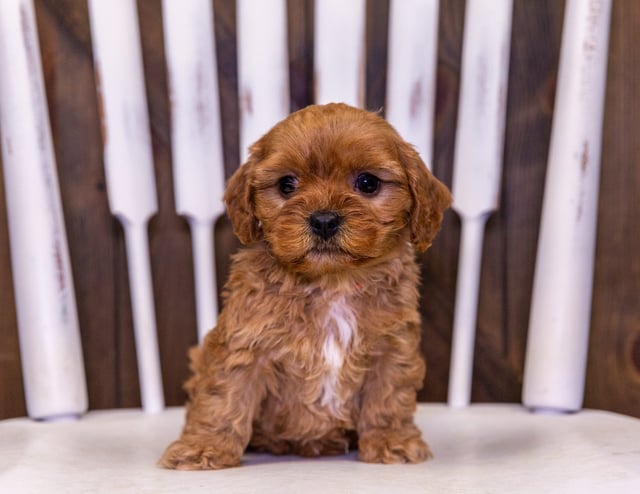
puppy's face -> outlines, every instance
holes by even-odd
[[[440,225],[442,214],[451,201],[448,190],[431,175],[415,151],[380,116],[340,104],[312,106],[295,113],[278,124],[253,146],[248,162],[240,168],[228,182],[225,200],[236,234],[243,243],[266,241],[274,257],[291,270],[311,275],[347,270],[390,257],[404,243],[411,241],[418,251],[429,246]]]

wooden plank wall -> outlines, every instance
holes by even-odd
[[[122,229],[108,212],[86,2],[82,0],[35,0],[52,125],[75,280],[89,386],[90,408],[138,407],[139,399]],[[553,104],[564,2],[556,0],[515,0],[504,172],[500,210],[488,223],[483,260],[473,401],[519,401],[528,315]],[[640,143],[637,116],[640,103],[640,65],[633,59],[640,42],[640,1],[616,0],[613,8],[592,325],[585,405],[640,416],[640,216],[637,209],[640,192]],[[175,215],[170,169],[170,120],[164,60],[160,0],[138,0],[160,210],[149,227],[165,391],[168,404],[181,404],[185,398],[180,386],[187,375],[186,349],[196,342],[190,239],[186,222]],[[422,257],[423,279],[424,350],[430,370],[420,399],[445,401],[457,264],[459,222],[451,211],[432,249]],[[441,1],[434,171],[445,182],[450,184],[458,91],[464,0]],[[0,186],[0,418],[23,415],[24,406],[3,190]],[[227,176],[238,166],[235,21],[235,1],[214,0]],[[289,0],[292,110],[312,103],[313,72],[312,68],[313,0]],[[367,108],[376,110],[384,106],[387,0],[369,0],[367,27]],[[229,254],[238,248],[226,219],[217,224],[218,269],[224,279]]]

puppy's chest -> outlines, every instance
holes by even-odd
[[[349,299],[343,295],[330,300],[320,322],[321,337],[322,343],[320,357],[322,369],[321,373],[320,404],[329,408],[332,412],[337,413],[350,393],[356,390],[344,389],[346,384],[340,381],[353,381],[355,376],[349,376],[348,360],[352,357],[353,351],[359,340],[357,315]]]
[[[273,353],[276,357],[274,362],[280,369],[279,390],[274,393],[285,407],[301,405],[310,409],[322,408],[337,418],[349,415],[349,401],[358,391],[364,378],[361,347],[362,337],[359,326],[358,313],[349,295],[339,295],[333,296],[325,294],[304,303],[305,317],[299,319],[300,323],[282,323],[282,327],[287,329],[288,344],[284,344]]]

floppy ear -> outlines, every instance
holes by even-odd
[[[259,142],[253,145],[250,150],[250,156],[246,163],[240,166],[228,180],[224,196],[224,200],[233,228],[235,234],[243,244],[247,244],[258,241],[262,239],[262,234],[259,222],[254,213],[253,192],[251,184],[251,180],[256,163],[261,159],[261,147]]]
[[[419,252],[425,251],[431,244],[440,227],[444,211],[450,206],[452,199],[448,188],[431,174],[415,149],[406,142],[402,142],[398,147],[400,158],[405,166],[410,191],[413,201],[410,212],[409,222],[411,233],[411,240],[415,249]]]

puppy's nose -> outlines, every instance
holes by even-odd
[[[343,219],[337,213],[330,211],[315,211],[309,218],[309,223],[314,234],[320,237],[324,240],[327,240],[336,234]]]

